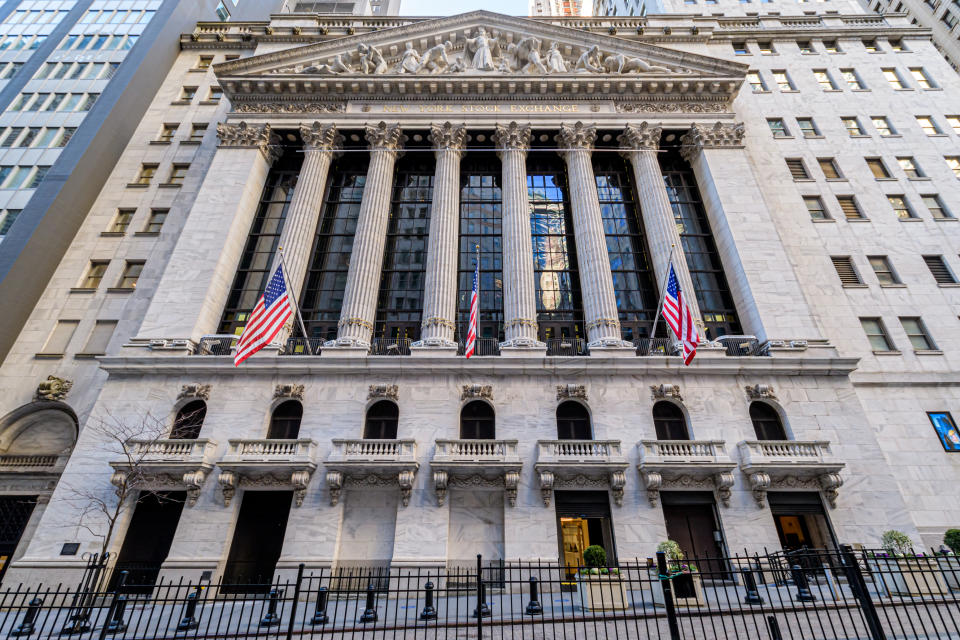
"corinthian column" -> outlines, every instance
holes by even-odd
[[[584,311],[585,326],[591,350],[607,348],[614,350],[624,348],[625,353],[633,353],[633,345],[622,340],[612,276],[594,172],[592,167],[591,154],[596,137],[596,127],[578,122],[574,125],[563,125],[557,138],[563,156],[567,164],[569,187],[578,261],[578,268]]]
[[[421,339],[413,346],[455,348],[457,344],[453,340],[455,327],[459,246],[458,240],[459,218],[460,162],[463,154],[466,137],[466,126],[447,123],[431,126],[430,139],[435,150],[436,163],[431,210],[424,293],[423,316],[421,327]]]
[[[374,324],[387,231],[395,162],[406,139],[399,125],[380,122],[377,126],[366,126],[366,136],[370,150],[370,160],[360,207],[340,318],[337,339],[328,343],[327,347],[351,347],[360,352],[369,348]]]
[[[337,131],[334,125],[315,122],[310,126],[301,124],[301,137],[304,143],[304,159],[280,238],[279,246],[283,248],[288,286],[297,301],[303,285],[322,204],[323,196],[331,161],[342,144],[343,138]]]
[[[493,139],[497,147],[502,164],[502,261],[505,339],[500,348],[545,349],[545,344],[537,340],[536,307],[530,210],[527,184],[526,157],[531,138],[531,125],[512,122],[505,126],[497,126]]]
[[[682,291],[686,292],[685,301],[689,307],[701,334],[703,325],[700,312],[672,207],[670,203],[657,155],[662,128],[649,126],[646,121],[637,126],[630,124],[618,138],[623,155],[632,164],[639,203],[657,287],[663,287],[668,273],[671,248],[675,247],[673,264]],[[663,297],[663,290],[658,294]]]

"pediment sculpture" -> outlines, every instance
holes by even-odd
[[[330,75],[358,74],[367,75],[429,75],[450,73],[515,75],[586,74],[608,74],[612,75],[685,73],[689,71],[655,64],[642,58],[627,55],[621,52],[603,51],[599,45],[583,46],[564,46],[558,41],[551,41],[548,45],[540,38],[526,35],[515,42],[508,42],[502,34],[496,36],[483,27],[477,27],[471,35],[456,43],[448,40],[420,50],[408,41],[399,54],[390,58],[384,55],[382,48],[369,43],[359,43],[354,51],[337,54],[323,62],[319,60],[310,64],[279,68],[273,73],[282,74]]]

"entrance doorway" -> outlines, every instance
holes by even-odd
[[[266,592],[269,588],[282,548],[292,497],[292,491],[245,491],[243,497],[223,577],[225,593],[251,593]]]
[[[712,492],[662,491],[660,494],[668,538],[678,543],[686,559],[696,564],[700,571],[710,574],[710,578],[724,578],[726,570],[722,545],[723,537]]]
[[[121,571],[128,571],[126,584],[131,586],[123,590],[132,593],[150,593],[155,584],[162,564],[166,558],[173,540],[186,497],[186,492],[141,492],[136,505],[115,565],[111,579],[111,589],[119,583]]]
[[[13,496],[0,496],[0,582],[14,554],[37,502],[37,496],[19,495]]]
[[[573,580],[579,568],[585,565],[583,553],[588,546],[597,545],[603,547],[607,557],[607,565],[616,566],[616,551],[614,541],[608,492],[602,491],[555,491],[555,497],[560,558],[564,566],[567,579]]]
[[[816,492],[767,492],[768,501],[782,547],[785,552],[791,552],[803,549],[818,549],[835,550],[837,546],[835,537],[824,507],[820,494]]]

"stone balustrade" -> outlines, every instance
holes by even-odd
[[[60,459],[62,457],[55,455],[27,455],[5,454],[0,456],[0,473],[57,473],[63,465]]]
[[[230,503],[237,487],[241,484],[248,486],[288,486],[293,489],[296,507],[302,506],[310,478],[317,467],[316,458],[317,443],[311,439],[261,439],[230,439],[228,452],[218,464],[220,471],[218,479],[226,506]]]
[[[695,488],[716,489],[723,505],[728,507],[734,482],[733,470],[737,467],[727,454],[724,440],[644,440],[638,443],[640,458],[638,468],[652,506],[657,504],[660,490],[667,488]]]
[[[397,484],[401,491],[402,503],[404,507],[408,506],[416,473],[419,467],[416,456],[417,446],[414,439],[332,439],[333,449],[325,462],[326,470],[326,480],[330,493],[331,506],[338,504],[340,495],[346,481],[354,481],[369,485]]]
[[[622,506],[625,481],[625,470],[629,465],[622,452],[621,442],[617,440],[537,440],[537,460],[535,467],[539,480],[544,506],[548,508],[553,489],[568,486],[596,486],[610,489],[616,506]]]
[[[623,459],[620,440],[537,440],[538,453],[537,458],[538,462],[579,463],[605,463]]]
[[[262,461],[267,462],[278,461],[285,462],[300,458],[313,460],[317,443],[310,439],[229,439],[230,449],[223,461],[239,460],[248,461]]]
[[[846,465],[834,458],[829,441],[765,441],[749,440],[738,443],[741,470],[748,476],[755,499],[760,507],[764,505],[767,490],[780,488],[822,490],[831,506],[836,507],[838,489],[844,484],[840,472]]]
[[[520,462],[518,451],[518,440],[489,440],[457,439],[455,440],[437,440],[433,462],[477,462],[481,463],[490,462]]]
[[[193,461],[209,462],[217,449],[217,442],[209,439],[174,439],[140,440],[128,440],[128,444],[131,458],[149,463],[155,463]]]
[[[440,439],[436,441],[436,448],[431,464],[432,476],[439,505],[444,504],[449,486],[467,486],[471,488],[486,486],[504,487],[508,504],[515,506],[522,463],[519,456],[517,440]]]
[[[214,465],[213,459],[217,448],[217,442],[209,439],[132,439],[127,442],[126,457],[109,462],[114,471],[110,482],[119,487],[129,483],[151,489],[186,490],[188,506],[194,506],[204,483]]]

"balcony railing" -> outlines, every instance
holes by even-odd
[[[499,340],[495,338],[477,338],[474,356],[500,356]],[[465,355],[465,345],[463,340],[458,342],[458,348],[457,355],[461,356]]]
[[[605,462],[623,459],[620,440],[540,440],[537,442],[538,448],[537,462],[580,463]]]
[[[769,343],[759,341],[755,336],[749,335],[725,335],[717,338],[717,342],[723,344],[726,350],[726,355],[738,357],[763,356],[769,356]]]
[[[373,338],[371,342],[371,346],[369,350],[369,355],[374,356],[409,356],[411,353],[410,349],[412,340],[405,338]]]
[[[675,346],[675,341],[670,338],[641,338],[634,341],[637,351],[637,356],[671,356],[678,355]]]
[[[232,334],[215,334],[204,336],[199,340],[195,354],[209,356],[230,356],[232,353],[232,348],[240,337]]]
[[[704,463],[729,462],[730,460],[726,453],[724,440],[642,440],[640,444],[640,450],[641,464],[654,463]]]
[[[735,482],[733,472],[737,465],[727,454],[723,440],[643,440],[638,445],[640,453],[640,462],[638,466],[651,506],[656,506],[661,489],[683,487],[687,479],[692,478],[700,481],[709,480],[717,490],[722,503],[728,507],[731,496],[731,488]]]
[[[840,473],[846,464],[834,458],[828,441],[743,441],[738,444],[740,455],[740,468],[749,477],[752,490],[758,505],[764,505],[766,490],[777,487],[781,481],[790,478],[815,479],[831,506],[836,506],[838,491],[844,482]]]
[[[520,461],[518,453],[517,440],[482,440],[458,439],[456,440],[437,440],[433,463],[444,462],[491,462]]]
[[[544,506],[549,506],[554,487],[564,487],[570,477],[574,479],[573,486],[577,486],[576,479],[583,476],[605,481],[609,485],[615,505],[622,506],[626,478],[625,471],[629,465],[622,453],[620,440],[538,440],[537,445],[537,461],[534,466],[538,477]]]
[[[260,460],[282,461],[303,458],[308,458],[312,459],[317,443],[310,439],[229,439],[230,449],[224,460],[244,461],[249,460],[255,461]]]
[[[334,439],[332,442],[334,447],[327,462],[334,462],[339,461],[350,462],[416,460],[416,441],[412,439],[397,440],[391,439]]]
[[[782,465],[821,463],[827,463],[831,461],[832,455],[829,441],[790,441],[744,441],[738,444],[742,464],[773,464]]]
[[[291,337],[287,341],[284,349],[281,355],[288,356],[295,356],[320,355],[323,346],[326,341],[322,338]]]
[[[217,443],[209,439],[159,439],[157,440],[131,440],[127,443],[132,458],[146,462],[174,462],[201,461],[212,456],[216,452]]]
[[[56,455],[26,455],[6,454],[0,456],[0,472],[54,472],[57,468],[60,456]]]
[[[589,351],[586,341],[581,338],[556,338],[546,340],[547,349],[546,356],[566,356],[570,357],[575,356],[585,356],[589,355]]]

